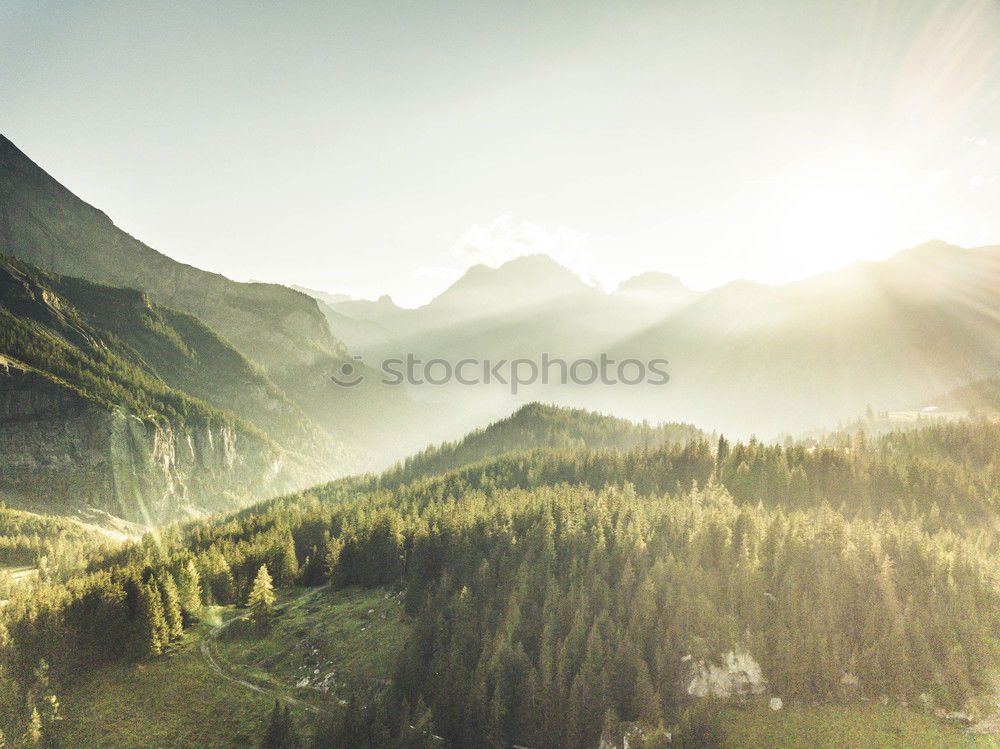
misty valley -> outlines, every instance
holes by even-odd
[[[938,241],[777,287],[740,282],[695,292],[666,274],[643,274],[610,291],[595,288],[543,253],[471,269],[427,304],[412,309],[267,283],[242,283],[174,261],[127,234],[47,174],[6,138],[0,143],[0,745],[15,747],[627,747],[998,746],[1000,730],[1000,246],[964,249]]]

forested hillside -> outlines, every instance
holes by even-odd
[[[578,447],[625,450],[636,447],[653,448],[668,444],[682,444],[705,438],[705,433],[690,424],[668,423],[653,425],[646,423],[639,424],[620,418],[579,409],[569,409],[538,403],[531,403],[521,408],[509,417],[498,421],[481,430],[476,430],[459,441],[432,447],[407,459],[394,470],[386,473],[384,481],[404,481],[423,475],[439,473],[510,452],[538,448],[573,448]]]
[[[319,446],[327,478],[358,467],[339,453],[344,442],[365,443],[370,464],[397,458],[422,442],[411,444],[402,438],[388,444],[385,439],[421,415],[400,388],[379,388],[375,376],[358,388],[337,388],[328,379],[346,362],[354,363],[342,343],[333,336],[315,299],[279,284],[243,283],[176,261],[119,229],[105,213],[81,200],[19,150],[10,140],[0,135],[0,252],[57,273],[140,291],[155,303],[193,315],[265,373],[282,394],[298,406],[296,418],[313,440],[333,436],[331,444]],[[280,403],[273,414],[261,418],[288,419],[288,403]],[[141,318],[129,321],[124,313],[119,320],[124,326],[139,323]],[[240,396],[256,394],[255,387],[239,389]],[[272,402],[274,393],[262,394]]]
[[[143,293],[55,275],[13,259],[0,259],[0,498],[24,508],[74,515],[92,506],[129,521],[152,525],[202,507],[233,508],[236,498],[260,497],[330,475],[322,466],[345,460],[346,450],[332,452],[329,437],[317,434],[260,370],[194,318],[153,304]]]
[[[991,716],[1000,609],[997,575],[1000,424],[969,421],[815,449],[703,439],[629,450],[562,447],[510,453],[444,473],[400,482],[399,477],[344,479],[216,522],[179,525],[92,563],[88,574],[14,599],[0,614],[11,644],[4,652],[5,677],[29,689],[40,658],[48,663],[50,688],[70,687],[102,663],[147,658],[169,650],[205,603],[243,601],[257,588],[263,565],[276,585],[388,586],[402,591],[415,624],[389,687],[367,710],[354,704],[313,728],[299,721],[299,730],[316,732],[315,746],[431,746],[436,734],[451,746],[597,747],[598,739],[636,730],[631,745],[661,746],[668,731],[681,746],[715,745],[718,727],[707,696],[779,697],[790,705],[888,700],[967,714],[975,720]],[[13,727],[28,718],[22,707],[6,714]],[[416,737],[407,725],[423,726]]]

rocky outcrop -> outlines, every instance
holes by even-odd
[[[720,665],[699,661],[694,664],[686,692],[691,696],[700,697],[710,696],[722,698],[762,694],[766,688],[766,681],[760,666],[748,652],[737,649],[725,654]]]
[[[177,425],[161,420],[145,420],[77,392],[68,385],[14,361],[0,358],[0,499],[10,505],[70,515],[84,508],[94,508],[132,522],[150,525],[201,512],[233,506],[240,498],[264,497],[290,488],[279,448],[264,439],[229,426],[203,424]]]

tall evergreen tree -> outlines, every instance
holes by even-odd
[[[135,658],[140,659],[161,654],[165,644],[169,643],[169,633],[163,610],[162,600],[159,590],[150,582],[138,585],[136,610],[133,622],[132,651]]]
[[[200,574],[193,559],[188,559],[186,563],[180,567],[177,581],[179,601],[184,619],[185,624],[196,621],[201,610],[203,599],[203,594]]]
[[[167,642],[178,642],[183,639],[183,619],[177,587],[172,575],[167,571],[163,571],[158,581],[158,585],[160,593],[166,627]]]
[[[36,707],[32,707],[27,726],[24,733],[23,742],[25,746],[32,747],[41,746],[43,739],[43,725],[41,715]]]
[[[266,564],[260,566],[247,601],[247,606],[250,610],[250,619],[260,626],[265,626],[269,624],[274,612],[275,597],[272,580]]]
[[[260,749],[299,749],[301,745],[288,705],[282,706],[276,699],[270,715],[269,721],[260,745]]]

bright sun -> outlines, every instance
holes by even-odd
[[[764,232],[773,260],[766,272],[772,282],[782,282],[842,265],[859,258],[871,259],[893,249],[892,244],[898,222],[898,209],[901,193],[905,188],[901,180],[893,178],[893,171],[885,161],[871,154],[855,152],[845,152],[832,157],[828,156],[792,171],[765,192],[768,205],[762,214],[770,217],[769,225]]]

